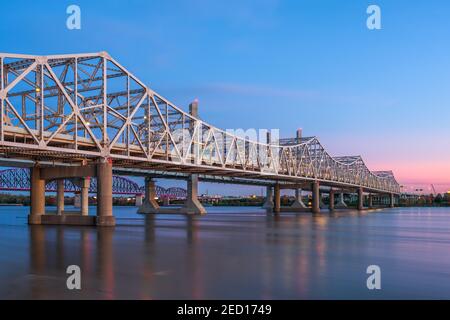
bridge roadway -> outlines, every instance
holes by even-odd
[[[321,193],[327,192],[334,201],[334,192],[356,193],[358,197],[358,208],[362,210],[365,194],[388,197],[392,206],[395,198],[400,192],[400,187],[391,171],[370,171],[360,156],[331,157],[316,137],[302,137],[300,130],[295,138],[273,141],[269,134],[265,143],[253,141],[219,129],[201,120],[198,115],[198,102],[191,102],[188,113],[182,110],[147,86],[105,52],[100,53],[42,56],[0,53],[0,153],[3,158],[13,162],[30,161],[31,204],[29,224],[92,224],[110,227],[116,223],[112,213],[113,170],[146,176],[145,199],[139,213],[172,213],[159,207],[154,200],[156,192],[154,177],[161,176],[187,179],[187,198],[185,206],[176,212],[191,214],[205,214],[205,210],[197,199],[198,178],[223,182],[267,185],[267,200],[265,206],[271,212],[278,213],[282,210],[280,203],[280,189],[295,189],[299,200],[302,189],[312,191],[312,213],[320,212]],[[97,177],[97,216],[45,215],[45,181],[56,181],[60,196],[64,191],[63,179],[80,179],[80,188],[88,188],[87,177]],[[304,205],[296,201],[297,210],[305,210]]]

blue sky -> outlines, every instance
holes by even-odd
[[[43,0],[36,2],[15,0],[2,2],[2,18],[0,22],[0,52],[48,54],[107,51],[152,88],[184,109],[196,97],[200,102],[200,114],[203,119],[222,128],[280,128],[282,137],[293,136],[298,127],[303,128],[304,135],[317,135],[332,155],[361,155],[372,170],[393,169],[402,184],[435,184],[443,191],[450,187],[450,92],[448,88],[450,82],[449,1],[353,0],[265,1],[57,1]],[[367,30],[366,25],[366,8],[371,4],[380,5],[382,15],[382,30]],[[66,7],[71,4],[79,5],[82,13],[82,30],[66,29]],[[224,187],[216,185],[204,185],[202,191],[219,192]],[[229,193],[247,192],[248,188],[239,188],[232,186]]]

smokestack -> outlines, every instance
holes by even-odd
[[[192,116],[197,117],[198,117],[198,99],[196,98],[189,106],[189,112]]]
[[[300,129],[297,129],[296,134],[297,143],[301,143],[302,135],[302,128],[298,128]]]

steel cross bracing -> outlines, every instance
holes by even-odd
[[[315,137],[294,142],[282,140],[280,144],[264,144],[236,136],[213,126],[185,112],[148,87],[105,52],[100,53],[44,56],[36,56],[13,54],[0,54],[0,151],[5,157],[36,160],[81,161],[88,162],[100,157],[111,158],[115,167],[146,169],[244,178],[267,179],[282,182],[296,182],[318,181],[327,185],[342,187],[363,187],[366,191],[400,193],[400,187],[392,174],[378,174],[369,170],[360,157],[331,157]]]
[[[30,191],[30,169],[21,168],[13,169],[0,170],[0,190],[11,191]],[[121,176],[115,176],[114,174],[112,193],[119,195],[141,195],[145,194],[144,186],[139,186],[136,182]],[[186,190],[178,187],[167,188],[167,189],[160,186],[156,186],[156,194],[159,198],[182,199],[186,198],[187,192]],[[64,179],[64,192],[79,192],[81,189],[76,182],[76,179]],[[55,179],[47,182],[45,189],[49,192],[57,192],[57,184]],[[97,180],[93,176],[90,180],[89,193],[97,193]]]

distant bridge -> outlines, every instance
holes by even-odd
[[[0,190],[11,191],[30,191],[30,170],[23,168],[0,170]],[[113,194],[120,195],[140,195],[145,193],[144,186],[140,186],[135,182],[125,177],[113,175]],[[167,188],[167,189],[160,186],[156,186],[156,195],[160,198],[179,199],[186,198],[187,193],[185,189],[176,187]],[[81,188],[71,179],[64,179],[64,191],[66,192],[73,193],[80,192]],[[48,192],[57,192],[57,184],[54,179],[46,184],[45,189]],[[90,179],[89,193],[97,193],[97,179],[94,177]]]

